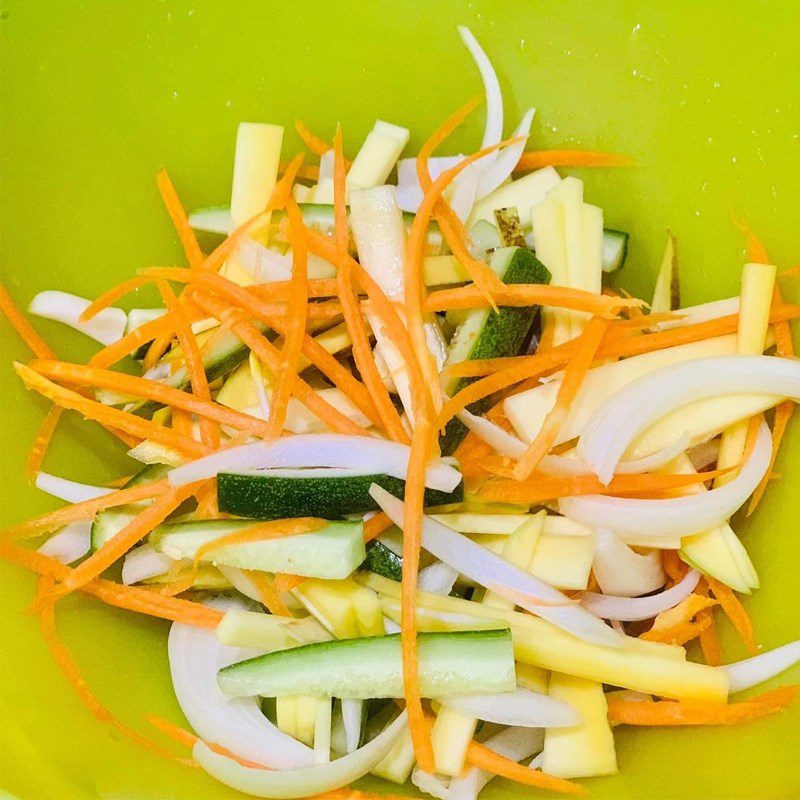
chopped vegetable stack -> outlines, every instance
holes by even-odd
[[[777,675],[800,661],[800,641],[763,653],[741,597],[759,588],[758,573],[730,521],[749,500],[752,513],[764,492],[800,389],[800,361],[794,359],[790,326],[800,307],[783,302],[769,257],[750,231],[739,296],[681,309],[675,241],[671,233],[650,305],[603,283],[625,263],[629,234],[609,227],[576,177],[562,177],[554,167],[630,167],[630,158],[586,151],[526,151],[533,114],[529,109],[507,139],[498,79],[471,32],[460,30],[485,87],[486,125],[480,149],[468,156],[433,155],[479,103],[467,103],[431,134],[415,158],[403,158],[411,131],[379,119],[351,160],[344,158],[345,132],[337,128],[329,142],[296,123],[306,150],[290,159],[280,124],[242,123],[236,141],[230,205],[186,213],[165,171],[157,183],[189,265],[147,268],[92,301],[53,290],[36,295],[28,310],[71,326],[102,344],[86,365],[62,362],[2,290],[0,305],[35,357],[14,367],[25,386],[53,402],[31,450],[27,471],[38,488],[70,504],[1,532],[0,556],[41,576],[33,608],[57,663],[95,717],[164,757],[202,768],[229,786],[262,798],[351,797],[341,790],[368,773],[450,800],[473,800],[494,775],[557,793],[584,794],[577,780],[637,767],[617,760],[613,726],[729,725],[780,712],[798,692],[791,685],[739,701],[734,695]],[[169,656],[175,694],[193,733],[154,715],[152,739],[119,720],[91,692],[54,627],[59,599],[76,590],[118,607],[170,621]],[[123,443],[138,468],[109,487],[84,485],[41,470],[64,410],[97,422]],[[753,657],[725,666],[715,624],[727,615]],[[114,304],[149,283],[161,294],[162,306],[124,311]]]

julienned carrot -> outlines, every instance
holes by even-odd
[[[52,380],[78,385],[107,389],[156,401],[177,410],[214,420],[220,424],[261,437],[266,436],[267,426],[263,420],[221,405],[211,400],[201,400],[186,392],[169,386],[163,383],[121,373],[71,363],[36,360],[29,365],[32,370]]]
[[[64,409],[54,404],[49,410],[36,435],[26,463],[26,475],[30,481],[34,480],[41,467],[46,453]]]
[[[702,633],[712,626],[714,620],[709,616],[700,616],[702,612],[717,605],[717,601],[701,593],[692,593],[673,608],[657,615],[650,630],[641,634],[639,638],[650,641],[655,641],[670,644],[683,645],[689,641],[702,635]]]
[[[712,624],[712,618],[705,618],[694,621],[677,623],[666,628],[646,632],[639,637],[645,640],[659,642],[667,644],[683,646],[692,640],[701,636]]]
[[[177,762],[185,766],[196,767],[197,765],[191,760],[178,757],[154,742],[130,728],[120,720],[96,698],[80,671],[69,650],[59,637],[56,628],[53,602],[45,602],[40,611],[40,621],[43,638],[58,668],[73,688],[80,699],[96,719],[104,723],[109,724],[127,738],[159,756],[168,760]],[[52,578],[42,577],[40,581],[41,592],[44,594],[51,590],[53,583]]]
[[[588,794],[585,788],[574,782],[545,773],[540,770],[521,765],[496,753],[487,747],[473,740],[468,746],[466,754],[466,761],[471,765],[477,768],[508,779],[518,783],[543,789],[547,791],[578,796],[584,796]]]
[[[319,181],[319,166],[315,165],[302,165],[297,171],[296,177],[299,179],[306,179],[314,181]],[[286,161],[281,161],[279,164],[279,174],[283,175],[290,163]]]
[[[652,473],[615,475],[607,486],[592,475],[570,477],[556,476],[535,472],[525,481],[502,478],[487,482],[478,490],[478,497],[482,500],[533,505],[544,501],[563,497],[590,494],[613,495],[646,495],[693,485],[713,479],[725,471],[716,470],[686,475]]]
[[[39,358],[56,358],[54,352],[40,336],[14,302],[4,286],[0,283],[0,309],[5,315],[9,322],[32,352]]]
[[[384,512],[380,512],[364,522],[364,541],[369,542],[376,538],[391,526],[392,522]]]
[[[153,279],[145,275],[140,275],[124,281],[112,287],[108,290],[100,294],[79,316],[79,320],[85,322],[90,320],[95,317],[98,313],[112,305],[116,300],[148,283]]]
[[[194,559],[195,565],[207,554],[220,548],[243,543],[273,539],[303,534],[319,530],[327,524],[325,520],[310,517],[258,522],[253,525],[216,538],[200,546],[195,553]]]
[[[352,272],[348,258],[349,228],[345,196],[346,182],[341,129],[337,128],[334,140],[334,213],[335,225],[334,240],[339,256],[336,279],[338,292],[346,326],[352,341],[352,354],[365,386],[372,399],[381,424],[388,437],[397,442],[408,443],[409,438],[376,365],[362,313],[353,290],[351,277]]]
[[[144,344],[164,334],[172,331],[173,321],[168,314],[144,323],[116,342],[103,348],[95,353],[89,361],[89,365],[105,368],[110,366],[128,356]]]
[[[199,488],[199,484],[195,483],[166,491],[146,507],[112,538],[104,544],[70,573],[59,585],[57,592],[62,595],[78,589],[85,584],[98,576],[126,553],[160,524],[185,500]]]
[[[574,356],[567,365],[562,382],[558,390],[554,406],[548,411],[539,432],[514,469],[514,478],[518,480],[526,480],[552,447],[561,428],[569,413],[571,404],[581,387],[598,349],[608,329],[608,322],[600,317],[593,317],[578,338],[577,347]]]
[[[163,201],[172,221],[190,265],[194,268],[199,268],[204,260],[204,255],[199,245],[193,229],[189,224],[188,217],[166,170],[162,168],[157,175],[157,184]]]
[[[204,366],[195,335],[191,328],[189,321],[171,287],[166,281],[157,279],[156,283],[168,312],[172,316],[180,345],[183,363],[190,382],[192,392],[197,399],[207,402],[212,401]],[[220,443],[219,427],[209,417],[201,417],[199,423],[201,437],[204,444],[213,449],[218,448]]]
[[[304,582],[308,578],[301,576],[280,573],[282,574],[276,574],[274,584],[276,591],[281,592],[290,591]]]
[[[340,433],[367,435],[363,429],[328,403],[313,390],[302,378],[297,377],[294,395],[313,413],[334,430]],[[255,326],[245,320],[233,324],[232,329],[239,337],[274,374],[279,369],[279,352],[272,343],[267,340]],[[209,313],[218,318],[224,313],[226,306],[219,300],[206,295],[195,295],[196,302]]]
[[[332,145],[327,142],[316,135],[300,120],[296,118],[295,123],[295,130],[305,146],[315,154],[321,156],[332,149]]]
[[[710,590],[719,602],[723,611],[728,617],[751,655],[756,655],[758,651],[752,622],[744,607],[731,589],[712,577],[705,576]]]
[[[509,285],[501,283],[499,287],[492,289],[493,297],[500,306],[524,306],[543,305],[581,311],[613,318],[620,310],[638,305],[640,301],[594,294],[584,290],[545,284],[517,284]],[[468,285],[462,287],[438,290],[430,293],[424,305],[424,310],[428,312],[486,307],[488,303],[478,288]]]
[[[54,402],[61,407],[77,411],[86,417],[142,439],[149,438],[190,457],[197,458],[210,453],[211,449],[201,443],[180,435],[168,428],[132,414],[100,403],[53,383],[24,365],[15,362],[15,369],[27,387],[36,391]]]
[[[276,375],[276,382],[270,406],[268,422],[268,439],[275,439],[280,435],[284,427],[288,403],[298,379],[298,365],[305,337],[308,306],[307,240],[302,215],[294,199],[290,197],[287,203],[287,207],[290,229],[290,240],[293,248],[292,295],[287,309],[288,315],[283,344],[280,357],[280,367]]]
[[[242,570],[245,576],[255,585],[262,603],[268,610],[271,614],[279,616],[291,616],[290,612],[280,598],[279,593],[276,587],[275,579],[262,572],[254,570]]]
[[[633,701],[611,698],[608,703],[609,720],[616,723],[641,726],[685,726],[708,725],[730,725],[757,719],[781,711],[791,704],[800,690],[799,686],[786,686],[739,702],[725,705],[684,701]]]
[[[525,171],[534,170],[549,166],[558,167],[621,167],[632,166],[636,165],[636,160],[629,156],[613,153],[584,150],[543,150],[539,151],[528,151],[523,153],[515,168],[515,171]]]

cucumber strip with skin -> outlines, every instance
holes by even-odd
[[[538,306],[518,308],[501,307],[497,313],[489,309],[475,309],[469,312],[457,329],[450,343],[446,365],[477,359],[516,356],[523,345],[538,312]],[[506,284],[549,283],[550,273],[530,250],[517,247],[505,247],[495,250],[489,261],[489,265]],[[449,421],[439,443],[443,456],[454,452],[466,435],[468,429],[456,418]],[[446,390],[451,397],[475,379],[461,379],[450,382]],[[468,411],[481,415],[491,406],[491,397],[468,406]]]
[[[251,696],[282,697],[297,694],[358,699],[404,697],[400,634],[386,635],[317,643],[267,654],[223,668],[218,674],[218,682],[222,692],[231,697]],[[516,686],[513,647],[509,629],[419,634],[420,688],[423,697],[441,697],[470,693],[512,692]]]
[[[322,529],[303,534],[222,546],[206,554],[201,561],[247,569],[270,572],[282,572],[308,577],[339,579],[347,577],[362,563],[366,555],[363,537],[363,523],[359,521],[330,522]],[[222,536],[251,527],[253,523],[247,520],[212,520],[160,525],[150,534],[150,542],[155,549],[177,559],[184,558],[193,559],[201,546]]]
[[[367,556],[361,568],[399,583],[402,578],[402,558],[376,539],[367,545]]]
[[[303,477],[299,469],[289,476],[253,473],[247,474],[220,473],[217,477],[217,499],[221,511],[243,517],[273,519],[324,515],[330,519],[377,510],[378,505],[369,494],[371,484],[376,483],[398,498],[404,497],[405,481],[392,476],[381,474],[351,475],[336,477]],[[461,502],[463,498],[463,481],[451,493],[430,489],[425,490],[425,506],[435,506]]]

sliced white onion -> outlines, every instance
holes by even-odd
[[[252,275],[256,284],[290,280],[292,276],[292,258],[270,249],[258,242],[251,239],[245,239],[239,246],[237,250],[237,262]]]
[[[341,712],[346,741],[346,752],[349,754],[355,752],[358,748],[361,737],[363,715],[364,701],[360,699],[343,698],[341,701]]]
[[[68,293],[57,291],[44,291],[36,295],[30,303],[28,310],[31,314],[65,324],[107,346],[119,340],[124,335],[127,324],[127,315],[123,310],[113,307],[104,309],[87,322],[80,321],[79,317],[90,305],[91,301]]]
[[[350,784],[362,777],[380,762],[390,751],[406,726],[406,712],[402,712],[386,729],[373,740],[354,752],[328,763],[283,771],[273,771],[246,767],[229,758],[218,754],[200,740],[194,745],[193,756],[200,766],[219,781],[235,789],[255,796],[279,799],[303,798],[334,790]]]
[[[147,544],[140,546],[126,554],[122,569],[122,581],[124,585],[129,585],[165,574],[175,565],[175,560],[163,553],[157,551],[151,546]]]
[[[771,439],[768,426],[762,422],[751,455],[736,477],[727,484],[702,493],[664,499],[642,499],[595,495],[567,497],[559,499],[559,510],[566,517],[590,526],[610,528],[625,539],[635,536],[639,539],[648,538],[654,540],[663,537],[674,539],[711,529],[729,519],[744,503],[758,485],[769,467],[771,455]]]
[[[664,611],[674,607],[692,592],[699,582],[700,573],[691,569],[680,582],[671,588],[655,595],[634,598],[606,595],[589,592],[582,594],[581,605],[601,618],[622,621],[639,621],[649,619]]]
[[[521,458],[528,448],[527,444],[520,439],[484,417],[476,415],[465,409],[457,414],[457,418],[471,431],[502,455],[515,459]]]
[[[453,587],[458,576],[458,572],[450,566],[442,562],[437,562],[420,570],[418,576],[418,586],[420,590],[444,596],[449,595]]]
[[[544,731],[540,729],[510,727],[501,731],[488,739],[483,744],[496,753],[515,762],[528,758],[542,749],[544,741]],[[480,792],[496,775],[473,767],[460,776],[451,780],[449,788],[449,800],[476,800]],[[537,768],[541,764],[532,762],[529,768]]]
[[[698,359],[661,368],[632,382],[616,393],[589,417],[578,444],[578,453],[606,485],[611,480],[616,465],[632,441],[649,426],[677,408],[702,400],[720,396],[758,393],[800,399],[800,360],[766,356],[732,355]]]
[[[80,483],[39,471],[36,476],[35,487],[51,495],[71,503],[76,503],[97,498],[112,493],[113,489]]]
[[[225,578],[230,582],[234,589],[244,596],[260,604],[262,603],[262,597],[255,583],[239,568],[221,564],[217,564],[216,566]]]
[[[512,138],[522,137],[520,141],[509,145],[500,152],[493,164],[482,173],[478,181],[476,192],[476,199],[480,200],[504,183],[506,179],[510,177],[526,147],[534,115],[536,110],[531,108],[526,111],[517,127],[513,132]]]
[[[532,728],[567,727],[579,724],[582,718],[569,704],[543,694],[519,687],[515,692],[499,694],[459,696],[449,698],[445,701],[447,706],[469,717],[499,724]]]
[[[313,763],[313,751],[274,726],[262,712],[255,698],[226,698],[217,685],[217,672],[220,668],[263,652],[221,645],[213,631],[175,623],[169,633],[168,650],[171,674],[177,700],[185,716],[195,731],[201,738],[225,747],[240,757],[279,770],[306,767]],[[223,611],[243,608],[239,603],[220,599],[210,604]]]
[[[664,321],[656,324],[654,328],[663,330],[690,325],[739,313],[740,298],[737,296],[718,300],[694,306],[676,309],[675,313],[681,315],[678,319]]]
[[[38,548],[38,552],[56,560],[63,564],[70,564],[86,555],[90,550],[92,521],[77,521],[66,526],[52,536]]]
[[[730,692],[737,692],[750,688],[774,677],[800,662],[800,639],[772,650],[732,664],[720,667],[728,675],[730,686]]]
[[[364,473],[387,474],[405,480],[411,448],[402,444],[372,437],[331,434],[309,434],[281,438],[272,442],[258,442],[222,451],[171,470],[168,474],[171,485],[177,486],[212,477],[223,471],[236,472],[277,468],[335,467],[360,470]],[[461,481],[461,472],[442,460],[427,467],[426,486],[451,493]]]
[[[209,207],[207,208],[199,209],[189,215],[188,221],[191,227],[196,230],[227,235],[233,230],[233,224],[230,207]]]
[[[622,640],[614,631],[556,589],[518,568],[506,560],[428,516],[423,516],[422,547],[467,577],[507,598],[534,614],[586,641],[614,647],[621,646]],[[404,503],[373,483],[370,494],[395,524],[402,528],[404,520]]]
[[[645,555],[637,554],[613,532],[604,528],[595,529],[595,552],[593,562],[593,572],[602,592],[608,595],[616,595],[624,597],[636,597],[653,592],[664,585],[666,578],[661,563],[660,553],[652,551]]]
[[[397,199],[401,210],[416,213],[423,198],[423,192],[417,175],[416,158],[406,158],[398,161],[397,168],[398,183],[397,188]],[[463,155],[432,157],[428,159],[428,169],[432,180],[436,180],[443,172],[455,166],[467,157]]]

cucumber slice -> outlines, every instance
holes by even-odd
[[[490,309],[477,309],[470,311],[457,329],[450,344],[446,362],[446,366],[467,360],[515,356],[523,345],[534,321],[538,307],[515,308],[503,307],[496,314]],[[489,265],[506,284],[532,283],[549,283],[550,273],[530,250],[517,247],[505,247],[495,250],[489,261]],[[453,453],[466,435],[467,429],[458,419],[451,419],[440,439],[441,452],[444,456]],[[470,383],[471,379],[455,379],[445,389],[451,396]],[[468,407],[471,412],[480,415],[491,405],[491,399],[487,398]]]
[[[335,477],[302,477],[303,470],[282,470],[280,475],[222,473],[218,475],[217,485],[218,503],[221,511],[239,516],[263,519],[278,519],[319,515],[320,511],[330,520],[352,514],[360,514],[380,508],[368,492],[372,483],[376,483],[398,498],[404,496],[405,482],[398,478],[382,474],[346,475]],[[425,490],[425,506],[435,506],[461,502],[463,498],[463,482],[451,493],[430,489]]]
[[[604,273],[610,273],[619,269],[623,266],[626,259],[629,235],[627,232],[606,228],[603,232],[603,244],[602,269]]]
[[[317,643],[264,655],[223,668],[218,674],[220,689],[230,697],[249,696],[280,697],[302,694],[317,696],[362,699],[403,697],[403,688],[400,634],[386,635]],[[513,691],[516,685],[512,639],[508,629],[485,631],[466,631],[447,633],[423,633],[419,635],[420,686],[423,697],[441,697],[470,693],[489,693]]]
[[[138,513],[152,501],[142,501],[144,502],[117,507],[98,512],[92,524],[91,533],[91,552],[95,551],[121,531]],[[129,488],[158,480],[165,476],[169,468],[161,463],[147,466],[136,474],[122,488]]]
[[[395,581],[400,582],[402,578],[402,558],[395,553],[379,541],[376,540],[369,543],[367,547],[367,556],[361,568]]]
[[[200,560],[241,568],[272,572],[284,572],[302,576],[338,579],[345,578],[362,563],[366,555],[361,521],[329,522],[325,528],[304,534],[224,546],[209,553]],[[150,534],[150,542],[154,548],[177,559],[186,558],[193,559],[198,549],[204,544],[220,537],[252,526],[253,522],[242,520],[213,520],[161,525]]]

